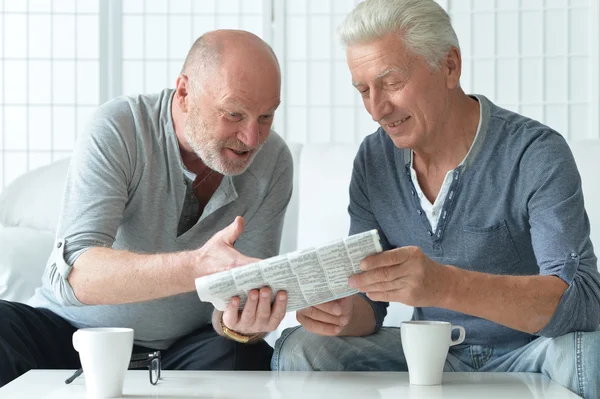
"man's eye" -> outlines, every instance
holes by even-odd
[[[360,95],[364,97],[364,96],[368,95],[369,91],[369,89],[367,88],[363,89],[359,89],[359,91]]]
[[[242,117],[240,113],[232,112],[227,112],[227,117],[232,120],[237,121],[241,120]]]

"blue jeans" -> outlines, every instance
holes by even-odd
[[[490,346],[470,345],[457,345],[450,348],[443,371],[468,372],[532,372],[541,373],[575,393],[587,399],[600,397],[600,331],[584,333],[576,332],[555,338],[537,338],[531,341]],[[375,334],[365,337],[324,337],[307,332],[304,328],[298,326],[284,330],[276,344],[271,366],[273,370],[280,371],[296,370],[303,371],[408,371],[402,348],[399,327],[385,327]]]

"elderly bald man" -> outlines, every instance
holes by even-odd
[[[48,261],[42,284],[29,305],[0,301],[0,387],[32,368],[80,368],[79,358],[70,341],[75,329],[85,327],[127,327],[135,329],[134,352],[162,351],[163,369],[268,369],[273,349],[262,339],[265,333],[275,329],[285,314],[287,299],[285,292],[278,293],[272,306],[270,289],[252,290],[242,313],[238,314],[239,297],[224,313],[215,311],[211,304],[201,302],[195,292],[195,278],[278,254],[285,211],[292,192],[292,157],[283,139],[270,129],[279,104],[281,79],[278,62],[271,48],[257,36],[244,31],[220,30],[202,35],[191,47],[174,88],[155,94],[120,97],[101,105],[79,136],[68,173],[54,250]]]

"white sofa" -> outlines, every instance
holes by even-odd
[[[52,246],[58,216],[61,193],[69,160],[62,160],[53,164],[28,173],[15,181],[0,194],[0,299],[26,302],[40,282],[41,275]],[[291,143],[290,147],[295,161],[294,194],[286,216],[281,251],[286,252],[319,244],[347,235],[349,222],[347,214],[348,188],[353,160],[359,146],[350,144],[317,144],[303,145]],[[592,227],[592,240],[596,249],[600,248],[600,159],[600,141],[575,141],[571,145],[582,176],[585,200]],[[409,318],[413,310],[404,305],[393,304],[384,324],[397,326],[401,320]],[[288,313],[278,332],[268,338],[269,342],[273,343],[281,329],[296,324],[295,315]]]

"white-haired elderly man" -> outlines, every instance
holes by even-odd
[[[466,327],[465,343],[451,348],[445,364],[445,371],[495,371],[540,372],[585,398],[597,397],[600,378],[598,367],[600,332],[596,332],[600,318],[600,276],[589,235],[589,222],[584,208],[580,177],[568,145],[558,132],[529,118],[498,107],[482,95],[466,95],[460,87],[461,57],[458,41],[446,12],[432,0],[365,0],[353,10],[339,28],[354,86],[360,93],[367,111],[382,126],[364,140],[356,157],[350,187],[350,234],[378,229],[385,251],[361,261],[363,273],[349,278],[349,285],[359,289],[361,294],[299,311],[297,317],[302,326],[286,330],[277,343],[271,367],[277,370],[407,370],[398,328],[381,328],[388,300],[415,306],[414,320],[443,320]]]

